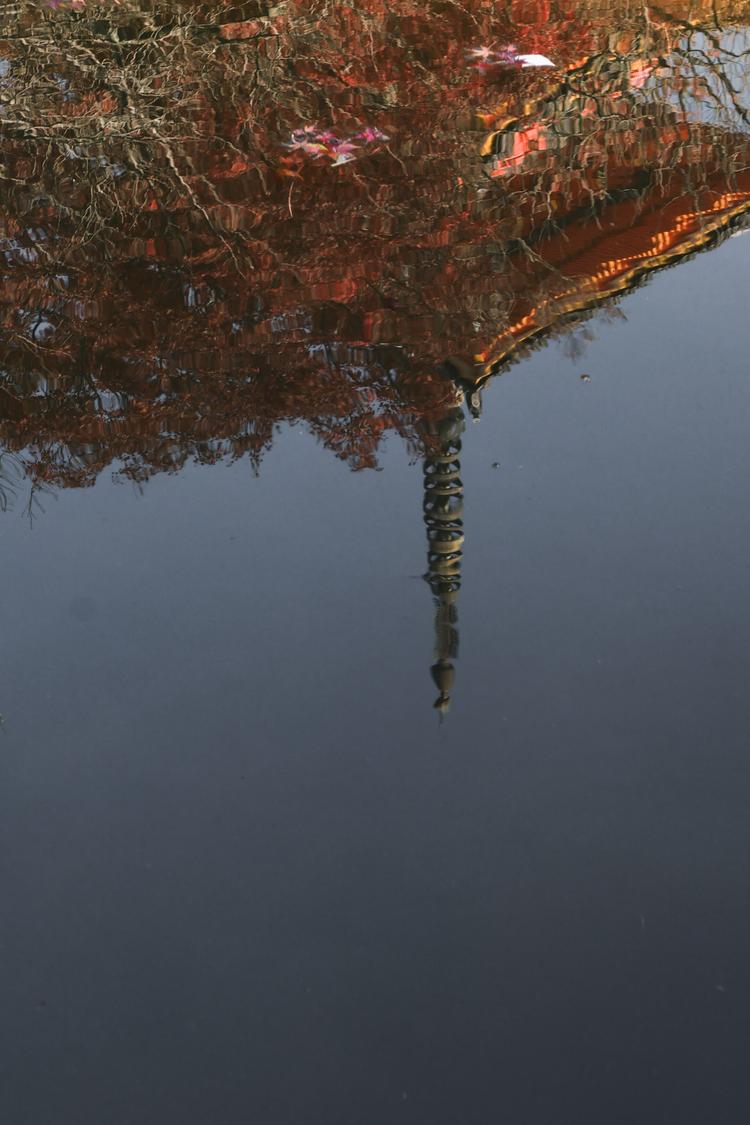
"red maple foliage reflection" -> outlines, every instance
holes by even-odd
[[[352,467],[373,466],[384,433],[398,432],[417,452],[429,447],[436,424],[455,404],[460,386],[482,381],[527,342],[634,282],[643,272],[702,245],[743,212],[750,198],[748,139],[741,99],[744,32],[719,28],[713,10],[695,26],[659,12],[516,0],[506,9],[486,0],[462,4],[364,1],[356,5],[120,3],[31,5],[0,42],[3,146],[0,249],[0,441],[38,484],[87,485],[108,464],[137,479],[196,460],[263,455],[279,422],[302,422]],[[555,67],[522,68],[512,60],[515,51],[549,56]]]

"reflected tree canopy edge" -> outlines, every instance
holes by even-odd
[[[395,430],[417,454],[427,451],[439,421],[465,391],[503,369],[524,348],[664,266],[722,237],[750,204],[750,166],[745,95],[746,8],[533,3],[323,5],[88,3],[77,1],[3,8],[0,68],[2,163],[0,440],[19,474],[40,486],[87,485],[108,465],[138,481],[186,462],[249,455],[257,465],[280,422],[303,422],[328,448],[356,468],[375,464],[382,435]],[[525,69],[481,56],[488,46],[499,55],[515,49],[545,54],[556,66]]]

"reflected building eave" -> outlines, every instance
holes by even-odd
[[[736,190],[710,193],[704,207],[688,207],[680,197],[655,206],[647,217],[636,223],[631,222],[638,205],[618,206],[620,219],[624,211],[627,220],[618,224],[610,211],[603,212],[608,223],[616,229],[591,240],[591,224],[581,224],[574,232],[567,228],[541,249],[544,261],[557,275],[557,281],[541,299],[518,300],[515,319],[481,352],[471,357],[451,357],[451,363],[460,370],[463,385],[480,385],[505,366],[527,345],[553,331],[560,323],[633,289],[650,275],[713,245],[741,222],[750,210],[750,170],[735,177]]]

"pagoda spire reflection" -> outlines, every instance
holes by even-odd
[[[450,408],[440,420],[431,425],[429,435],[434,443],[423,462],[424,480],[423,510],[428,544],[426,580],[432,592],[435,609],[435,648],[431,674],[439,693],[434,705],[441,715],[449,710],[455,673],[454,662],[457,657],[459,644],[457,601],[461,583],[461,562],[464,539],[463,522],[463,487],[460,477],[461,436],[464,429],[464,415],[460,404]]]

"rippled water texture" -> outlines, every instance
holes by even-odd
[[[486,1125],[738,1125],[747,1114],[750,989],[750,773],[746,689],[750,623],[748,292],[750,185],[750,5],[465,0],[243,3],[39,0],[0,6],[0,517],[7,580],[0,607],[5,656],[0,684],[0,1082],[8,1125],[245,1125]]]

